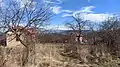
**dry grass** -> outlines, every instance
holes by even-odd
[[[119,67],[118,62],[119,64],[120,60],[118,59],[119,58],[115,59],[114,60],[112,56],[108,54],[103,54],[105,55],[98,56],[99,54],[100,53],[96,51],[96,56],[97,56],[99,57],[95,57],[95,56],[90,54],[90,50],[88,45],[84,45],[80,46],[79,51],[78,49],[79,55],[78,57],[81,57],[81,59],[68,56],[65,56],[61,55],[61,53],[64,49],[63,45],[59,44],[36,44],[35,51],[35,55],[29,57],[30,61],[33,61],[34,59],[34,63],[32,62],[28,62],[25,67]],[[21,66],[22,60],[22,56],[23,54],[21,53],[24,53],[23,50],[24,47],[20,46],[15,46],[13,47],[0,47],[1,51],[0,49],[1,52],[0,57],[1,55],[0,60],[0,65],[1,63],[0,67],[23,67]],[[90,59],[94,59],[94,62],[90,62]],[[80,62],[83,60],[87,61],[83,63]],[[92,56],[94,57],[89,57]]]

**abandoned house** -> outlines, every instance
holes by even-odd
[[[0,38],[0,45],[5,46],[12,47],[10,46],[15,46],[21,44],[20,42],[14,33],[13,34],[11,30],[9,30],[5,35],[1,35]],[[32,27],[24,29],[25,28],[21,26],[18,26],[13,28],[14,30],[18,30],[17,34],[18,33],[19,34],[20,33],[24,33],[20,36],[20,40],[21,39],[24,41],[26,37],[29,39],[31,39],[33,41],[37,40],[35,39],[36,37],[37,29],[34,27]]]

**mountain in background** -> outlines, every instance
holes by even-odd
[[[51,33],[56,34],[54,33],[61,34],[62,34],[66,35],[72,33],[70,32],[75,32],[72,30],[45,30],[44,33]],[[91,30],[82,30],[82,34],[85,34],[89,32]]]

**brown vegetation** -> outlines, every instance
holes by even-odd
[[[0,22],[1,22],[0,28],[4,28],[5,29],[5,33],[10,32],[14,33],[11,35],[16,35],[12,38],[20,42],[20,44],[13,47],[14,46],[8,47],[6,45],[6,38],[1,36],[0,43],[0,53],[0,67],[48,67],[120,67],[120,41],[119,43],[120,37],[120,21],[117,17],[113,17],[108,19],[100,25],[100,29],[96,31],[95,32],[92,28],[92,31],[83,36],[85,37],[84,39],[88,40],[87,44],[83,44],[80,42],[80,38],[82,35],[82,30],[88,21],[84,20],[79,17],[81,13],[79,13],[72,17],[76,23],[76,24],[67,23],[68,26],[73,29],[74,32],[70,33],[66,35],[55,33],[57,34],[50,34],[52,33],[44,34],[43,34],[37,30],[40,26],[44,25],[44,22],[48,21],[51,17],[52,14],[50,9],[49,4],[42,5],[40,4],[36,4],[36,6],[31,7],[34,1],[32,0],[29,2],[31,3],[25,3],[23,8],[19,7],[18,9],[18,4],[15,2],[11,1],[9,6],[4,8],[3,10],[1,7],[0,11],[1,15],[0,18],[2,18]],[[24,21],[26,25],[20,26],[21,23],[22,25]],[[77,42],[74,40],[77,39]],[[20,37],[22,36],[23,38]],[[7,47],[2,47],[5,46]]]

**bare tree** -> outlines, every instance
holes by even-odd
[[[116,42],[118,42],[120,37],[119,36],[120,32],[119,34],[120,25],[120,21],[119,17],[114,16],[112,17],[108,17],[108,19],[107,19],[103,22],[102,23],[100,26],[101,28],[99,34],[98,32],[98,36],[102,39],[101,43],[107,44],[105,45],[110,49],[108,49],[110,53],[115,55],[119,48],[119,43]]]
[[[79,38],[80,38],[82,31],[85,27],[85,26],[88,21],[89,20],[83,20],[85,19],[81,17],[81,13],[79,13],[75,14],[73,17],[72,15],[73,21],[69,22],[69,20],[65,25],[72,29],[75,33],[76,37],[77,35],[78,42],[80,42]]]
[[[98,26],[98,24],[94,22],[90,22],[89,24],[88,22],[89,30],[91,30],[87,33],[88,43],[91,44],[96,45],[96,38],[97,34],[96,31],[98,30],[95,30],[96,26]]]
[[[26,49],[27,53],[27,56],[25,57],[28,57],[29,49],[29,47],[23,39],[21,39],[21,37],[23,34],[27,34],[25,33],[27,30],[27,29],[33,26],[38,28],[39,27],[43,26],[51,17],[52,15],[51,11],[50,4],[46,4],[40,0],[37,0],[37,2],[34,0],[8,0],[10,1],[5,0],[2,2],[5,4],[0,7],[0,30],[3,32],[8,33],[6,32],[11,31],[15,36],[16,37],[12,37],[14,38],[10,40],[14,40],[13,39],[17,38],[20,42]],[[21,28],[16,28],[20,26],[21,26],[22,26],[22,30]],[[27,38],[29,37],[26,37],[26,40],[28,40]]]
[[[101,28],[101,30],[108,30],[106,31],[111,30],[116,30],[120,28],[120,24],[119,19],[120,21],[119,17],[115,16],[111,17],[109,17],[103,22],[102,23],[100,26]]]

